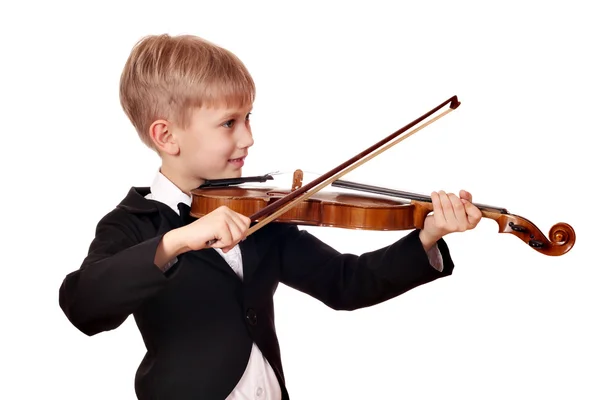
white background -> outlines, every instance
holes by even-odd
[[[142,145],[118,104],[118,79],[132,45],[145,34],[194,33],[234,51],[246,64],[259,86],[253,116],[254,142],[244,175],[297,169],[323,173],[457,94],[461,107],[344,178],[428,194],[434,190],[471,190],[475,201],[504,207],[532,221],[545,233],[559,220],[573,225],[578,239],[572,251],[561,257],[542,256],[512,235],[498,234],[495,222],[486,219],[473,231],[446,237],[457,266],[454,275],[414,290],[384,304],[353,312],[335,312],[306,295],[281,286],[276,295],[277,326],[288,385],[293,399],[548,399],[597,399],[600,352],[598,318],[597,200],[599,79],[597,6],[584,1],[425,2],[383,3],[313,2],[290,3],[138,1],[112,6],[84,2],[40,1],[3,6],[1,71],[3,255],[0,399],[134,399],[133,377],[145,350],[131,317],[118,329],[88,338],[68,323],[58,305],[58,289],[65,275],[78,268],[92,239],[96,222],[122,199],[131,185],[148,186],[159,164],[156,156]],[[362,252],[383,246],[408,233],[347,231],[316,227],[309,230],[341,251]]]

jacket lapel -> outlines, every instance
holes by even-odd
[[[201,261],[201,265],[204,266],[205,265],[209,267],[219,269],[224,273],[237,281],[241,282],[239,277],[235,273],[231,267],[214,249],[210,248],[194,251],[190,251],[186,253],[191,257],[193,257]]]
[[[240,248],[242,256],[244,276],[244,283],[250,283],[251,279],[259,264],[260,258],[258,250],[257,233],[249,236],[244,240],[239,243]]]
[[[251,235],[239,243],[242,260],[243,270],[243,283],[249,283],[259,264],[260,257],[257,244],[256,235]],[[230,266],[225,260],[215,249],[210,248],[196,251],[192,251],[188,252],[189,255],[198,259],[202,260],[202,263],[221,270],[235,280],[242,282],[240,279]]]

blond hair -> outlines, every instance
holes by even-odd
[[[134,46],[121,74],[120,87],[120,101],[124,111],[132,123],[141,139],[148,147],[155,149],[149,133],[150,126],[156,119],[165,119],[183,128],[187,127],[191,111],[195,107],[229,106],[236,107],[249,105],[254,102],[255,88],[253,79],[240,59],[231,52],[197,36],[187,35],[173,36],[163,34],[144,37]]]

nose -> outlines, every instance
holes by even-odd
[[[252,146],[254,142],[252,132],[250,126],[246,125],[239,128],[238,137],[237,144],[238,142],[238,148],[247,148]]]

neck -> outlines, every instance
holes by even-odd
[[[171,168],[167,165],[163,164],[160,168],[160,172],[175,185],[183,192],[187,194],[190,194],[192,190],[200,186],[205,180],[195,178],[178,173],[175,169]]]

